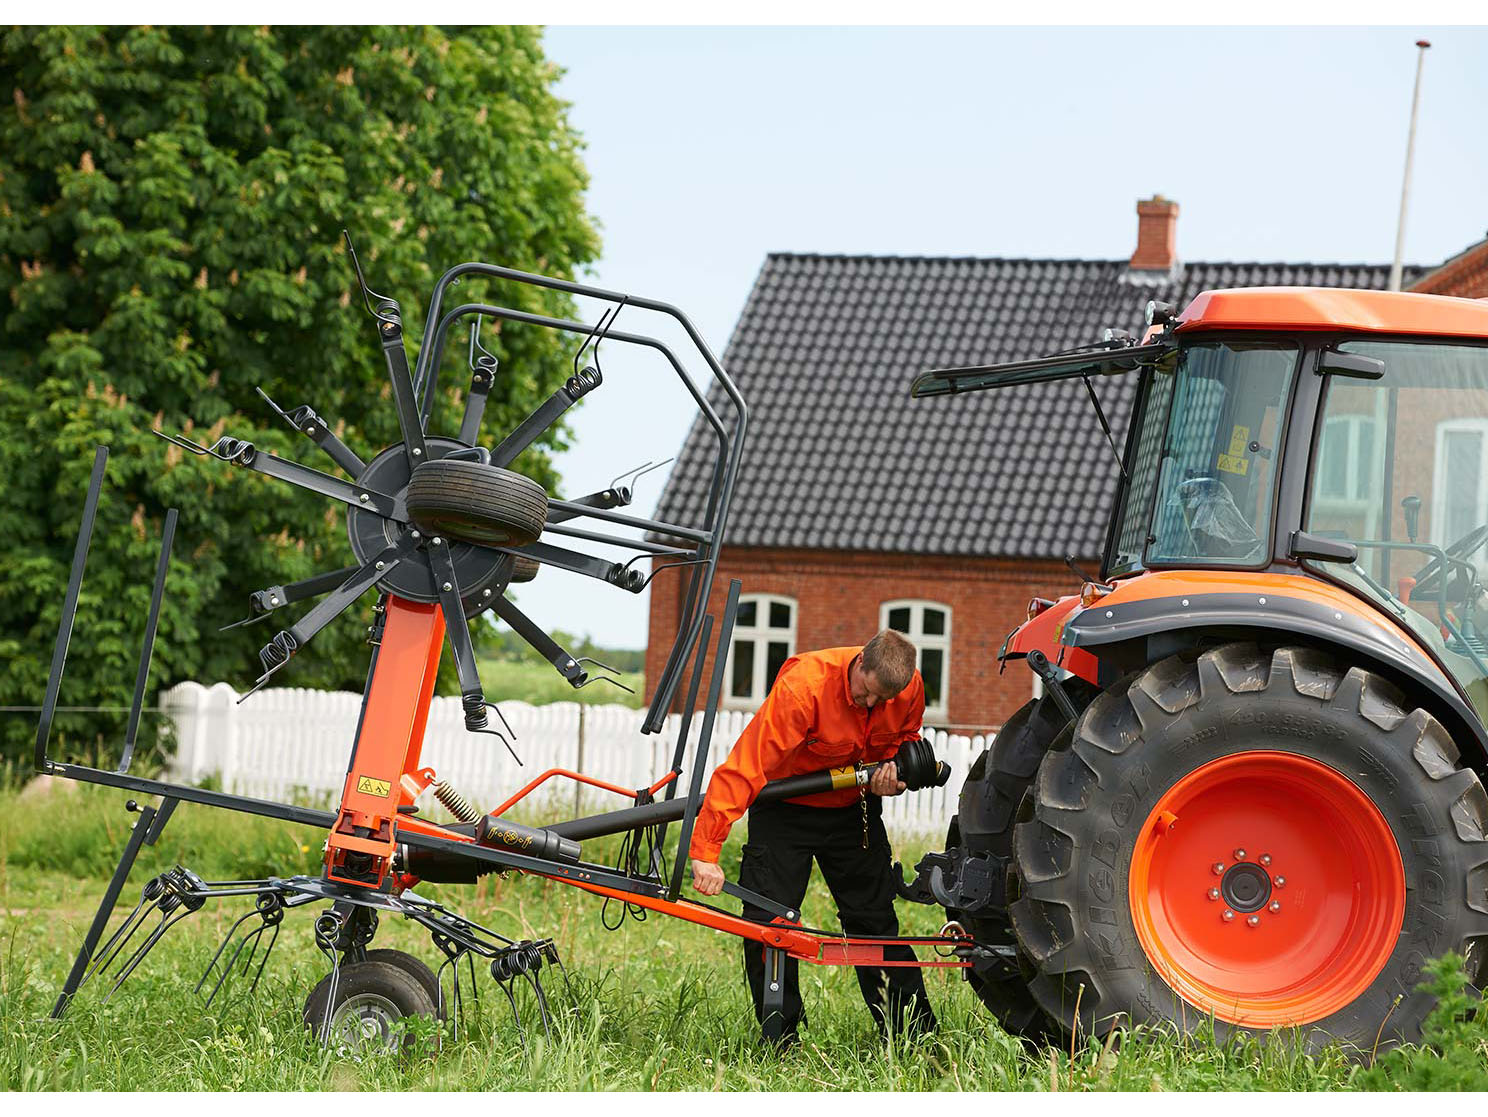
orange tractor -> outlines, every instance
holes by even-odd
[[[1151,303],[1143,339],[1115,335],[1085,350],[1017,364],[931,371],[916,378],[911,395],[923,397],[1081,378],[1100,414],[1095,379],[1128,375],[1138,381],[1101,570],[1074,597],[1035,601],[1000,653],[1004,661],[1022,658],[1044,679],[1043,694],[1013,715],[967,776],[945,852],[927,857],[909,895],[938,902],[979,942],[999,945],[966,973],[981,998],[1010,1030],[1031,1038],[1157,1021],[1190,1031],[1211,1018],[1219,1032],[1301,1025],[1312,1042],[1334,1039],[1367,1050],[1381,1042],[1418,1040],[1432,998],[1417,989],[1426,960],[1456,950],[1477,982],[1488,954],[1488,801],[1481,782],[1488,746],[1488,301],[1365,291],[1272,288],[1204,292],[1184,310]]]

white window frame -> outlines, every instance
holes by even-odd
[[[728,709],[755,710],[762,703],[768,691],[766,678],[769,643],[784,640],[787,645],[787,659],[795,655],[799,608],[796,599],[779,594],[748,594],[740,596],[739,605],[755,603],[757,624],[750,626],[735,625],[729,643],[721,705]],[[732,695],[734,648],[743,639],[753,643],[755,648],[751,694],[745,698]],[[772,628],[767,625],[771,604],[785,604],[790,610],[789,628]]]
[[[1452,433],[1475,433],[1480,435],[1479,483],[1476,523],[1488,522],[1488,417],[1449,418],[1438,423],[1436,427],[1432,484],[1431,541],[1444,548],[1455,540],[1442,538],[1446,528],[1447,487],[1445,474],[1446,466],[1446,435]],[[1480,554],[1476,560],[1481,570],[1485,558]]]
[[[948,719],[953,611],[948,603],[926,599],[898,599],[881,603],[879,628],[889,629],[889,615],[893,609],[910,608],[910,632],[902,633],[916,647],[916,668],[921,666],[925,649],[933,649],[942,651],[942,691],[939,704],[926,706],[925,717],[927,721]],[[945,615],[945,625],[943,634],[925,635],[924,630],[924,610],[932,607]]]

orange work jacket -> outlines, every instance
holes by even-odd
[[[804,653],[785,661],[768,695],[724,762],[715,769],[698,814],[690,845],[691,857],[715,864],[732,824],[748,809],[765,782],[819,770],[881,760],[892,756],[903,742],[919,737],[924,711],[924,686],[918,671],[899,696],[868,709],[857,707],[852,700],[848,677],[850,665],[861,652],[861,647],[844,647]],[[788,802],[818,807],[850,807],[861,794],[855,787],[799,797]]]

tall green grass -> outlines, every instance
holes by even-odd
[[[527,1024],[525,1044],[499,989],[482,970],[481,1002],[468,1013],[458,1039],[425,1037],[412,1057],[350,1061],[314,1045],[299,1022],[304,997],[327,969],[310,936],[315,905],[288,914],[270,969],[255,996],[237,995],[204,1011],[192,988],[218,942],[247,903],[215,902],[174,929],[118,994],[104,1004],[105,983],[87,985],[61,1023],[47,1017],[133,818],[122,810],[124,793],[59,783],[44,797],[0,791],[0,1089],[216,1090],[427,1089],[581,1090],[604,1089],[712,1090],[1296,1090],[1483,1086],[1488,1012],[1464,1020],[1469,1000],[1446,1000],[1437,1028],[1448,1056],[1421,1049],[1390,1054],[1366,1071],[1335,1050],[1312,1056],[1286,1035],[1228,1041],[1140,1030],[1115,1041],[1029,1051],[995,1025],[955,970],[928,970],[927,983],[942,1026],[935,1036],[906,1045],[878,1040],[849,969],[801,967],[809,1020],[802,1045],[781,1055],[761,1046],[743,980],[738,941],[658,914],[610,933],[600,926],[600,901],[561,884],[517,876],[485,878],[475,887],[427,886],[419,890],[514,938],[554,936],[563,952],[568,980],[550,973],[545,986],[559,1009],[552,1043],[542,1034],[530,993],[519,993],[519,1008]],[[144,849],[116,919],[132,906],[147,878],[179,862],[212,879],[316,871],[323,832],[183,804],[156,847]],[[437,961],[426,934],[411,922],[384,918],[376,941]],[[907,932],[934,932],[942,918],[936,909],[902,904],[901,919]],[[835,912],[823,889],[814,887],[803,912],[809,924],[835,925]],[[1448,965],[1434,979],[1447,991],[1461,976]],[[586,855],[609,856],[613,843],[592,843]],[[727,870],[736,870],[737,845],[725,853]],[[900,855],[911,864],[921,850],[904,847]]]

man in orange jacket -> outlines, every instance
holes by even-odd
[[[716,768],[696,820],[690,848],[694,889],[702,895],[719,894],[725,881],[718,855],[733,823],[749,810],[749,839],[743,850],[739,884],[795,910],[802,904],[815,858],[838,908],[842,928],[847,935],[892,936],[898,932],[890,848],[881,817],[881,798],[905,791],[892,762],[879,767],[865,790],[851,787],[775,803],[752,805],[765,782],[799,774],[893,757],[902,743],[919,738],[924,709],[924,690],[911,644],[897,632],[885,629],[864,645],[804,653],[784,663],[767,697],[725,761]],[[864,999],[880,1031],[933,1030],[935,1021],[918,968],[859,966],[856,971]],[[785,961],[783,1042],[794,1042],[803,1015],[796,960]],[[763,1025],[764,948],[745,940],[745,964],[756,1013]],[[901,946],[886,950],[886,960],[913,960],[911,949]],[[771,914],[746,904],[745,917],[768,922]]]

